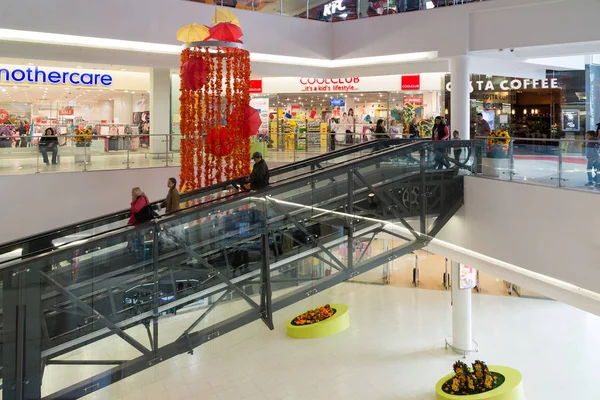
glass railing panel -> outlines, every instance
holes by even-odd
[[[19,277],[17,282],[23,283],[23,279],[36,279],[37,285],[27,284],[18,290],[20,296],[27,293],[26,307],[31,310],[40,309],[40,317],[29,318],[26,324],[41,333],[39,346],[45,365],[43,379],[41,385],[42,395],[50,394],[82,381],[112,367],[105,361],[114,360],[129,360],[149,351],[149,343],[141,341],[146,337],[123,323],[131,306],[125,300],[125,288],[145,284],[144,272],[152,262],[152,242],[153,228],[142,228],[117,235],[108,235],[103,239],[79,241],[68,246],[63,246],[45,256],[36,257],[28,262],[4,267],[12,271],[12,281]],[[5,322],[19,306],[8,297],[3,296],[2,317]],[[103,338],[107,333],[120,331],[124,340],[118,339],[116,344],[107,337]],[[29,332],[27,345],[34,357],[36,348],[32,343],[33,333]],[[3,285],[4,291],[12,287],[5,274]],[[89,362],[79,360],[99,360],[99,363]],[[4,327],[13,329],[13,323]]]
[[[509,144],[500,148],[492,139],[478,139],[474,141],[475,157],[475,166],[473,170],[478,176],[527,183],[557,187],[585,190],[595,189],[597,181],[596,175],[600,164],[596,160],[600,159],[598,141],[594,140],[524,138],[511,138]]]
[[[0,139],[0,174],[4,175],[106,170],[176,166],[180,165],[179,150],[172,150],[172,140],[178,140],[169,135],[161,134],[139,135],[95,135],[90,138],[68,133],[53,136],[53,140],[48,141],[40,134],[18,138]]]

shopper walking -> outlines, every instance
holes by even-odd
[[[488,122],[483,118],[483,115],[480,111],[477,115],[477,119],[475,137],[475,153],[477,169],[476,173],[482,173],[483,157],[485,151],[487,139],[491,134],[491,130]]]
[[[600,163],[599,145],[596,134],[594,131],[591,130],[586,133],[586,141],[587,173],[588,181],[585,186],[600,186],[600,180],[598,176],[599,175]],[[595,170],[595,177],[594,174],[594,168]]]
[[[450,136],[449,128],[442,122],[442,118],[439,116],[435,118],[435,122],[434,126],[432,130],[432,141],[444,141],[449,140]],[[447,147],[440,145],[434,145],[434,156],[435,168],[438,169],[449,168],[450,166],[449,162],[447,158],[446,153]]]
[[[454,148],[454,157],[455,161],[460,162],[460,157],[462,152],[462,148]],[[452,140],[460,140],[460,136],[458,131],[456,130],[454,130],[452,136]]]
[[[269,173],[268,166],[262,156],[261,152],[256,152],[251,156],[254,163],[253,169],[248,179],[250,185],[250,189],[255,190],[263,188],[269,185]]]
[[[411,121],[409,128],[409,138],[414,139],[416,139],[420,137],[419,130],[417,122],[417,117],[414,117]]]
[[[180,195],[177,189],[177,180],[172,177],[168,179],[167,186],[169,189],[166,200],[160,205],[166,209],[164,213],[169,214],[180,210]]]
[[[132,200],[130,206],[130,217],[127,225],[132,225],[149,221],[154,218],[153,212],[148,198],[144,193],[139,187],[134,187],[131,192]]]
[[[28,147],[27,144],[27,137],[28,131],[26,127],[23,122],[20,122],[19,129],[18,127],[18,131],[20,138],[20,147],[25,148],[23,147]]]
[[[48,152],[52,152],[52,164],[57,165],[58,145],[59,143],[53,128],[47,128],[44,134],[41,138],[39,142],[39,149],[42,154],[43,158],[43,162],[47,165],[49,165]]]
[[[384,126],[384,120],[380,118],[377,122],[375,132],[375,139],[389,139],[390,137],[386,132],[386,130]]]

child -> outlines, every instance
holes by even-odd
[[[462,148],[455,148],[454,151],[454,159],[458,162],[460,162],[460,156],[462,152]],[[452,136],[452,140],[460,140],[459,132],[456,130],[454,130]]]
[[[600,186],[598,180],[598,169],[600,166],[600,156],[598,152],[598,144],[595,131],[590,130],[586,134],[586,156],[588,161],[587,165],[587,169],[588,183],[584,186],[594,186],[595,181],[596,186]],[[596,175],[594,178],[593,173],[594,167],[596,170]]]

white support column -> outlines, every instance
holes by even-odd
[[[460,354],[464,354],[475,350],[473,345],[472,334],[472,325],[471,288],[460,289],[460,264],[452,260],[451,265],[451,280],[452,284],[451,288],[452,298],[452,338],[451,345],[454,351]]]
[[[167,149],[167,137],[162,135],[167,135],[170,133],[170,116],[171,108],[170,104],[171,98],[171,85],[170,70],[165,68],[152,68],[150,76],[150,153],[157,158],[161,158],[166,157]],[[160,135],[162,136],[152,136],[154,135]]]
[[[450,122],[452,131],[458,130],[461,139],[466,140],[470,139],[470,85],[469,60],[469,56],[458,56],[452,58],[450,63],[451,85],[450,106],[451,104],[451,118]]]

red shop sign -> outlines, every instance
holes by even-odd
[[[401,78],[401,90],[419,90],[420,88],[420,75],[403,75]]]
[[[250,85],[249,92],[252,93],[262,93],[263,89],[262,88],[262,79],[251,79],[250,81]]]
[[[5,109],[0,109],[0,124],[4,124],[8,122],[9,120],[9,115],[8,111],[4,110]]]
[[[59,115],[62,116],[73,116],[74,114],[74,108],[70,106],[68,106],[59,110]]]
[[[422,97],[418,96],[406,96],[408,97],[404,97],[404,103],[421,104],[423,103],[423,101]]]

